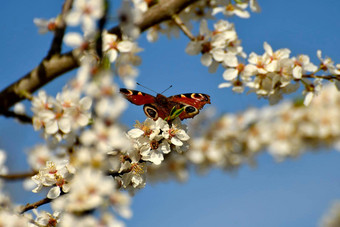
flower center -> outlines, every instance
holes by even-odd
[[[144,172],[143,168],[143,164],[135,163],[134,162],[131,166],[131,170],[134,174],[139,175],[143,174]]]
[[[239,65],[235,68],[240,72],[244,71],[245,66],[244,65],[244,64],[240,63],[241,64],[237,64]]]
[[[47,27],[49,31],[52,31],[56,30],[56,23],[55,22],[52,22],[48,23]]]
[[[152,150],[154,150],[158,149],[159,145],[159,142],[155,140],[153,140],[150,142],[150,146]]]
[[[235,10],[234,6],[232,4],[228,4],[226,7],[226,11],[230,11],[231,12]]]
[[[202,43],[202,53],[206,53],[210,52],[210,51],[212,48],[211,42],[204,42],[206,43]]]

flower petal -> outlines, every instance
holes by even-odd
[[[51,120],[53,121],[49,121],[45,123],[45,132],[48,134],[53,134],[57,132],[58,130],[58,125],[57,121]]]
[[[172,137],[171,139],[171,143],[177,146],[182,146],[183,144],[183,142],[176,137]]]
[[[89,110],[92,104],[92,99],[90,97],[86,96],[87,97],[83,97],[79,102],[80,105],[82,110]]]
[[[122,41],[118,43],[118,48],[120,52],[127,52],[131,51],[133,47],[133,43],[129,41]]]
[[[200,53],[201,49],[201,43],[196,41],[192,41],[191,43],[190,41],[185,50],[185,52],[189,55],[198,55]]]
[[[314,96],[314,93],[312,92],[308,92],[305,97],[304,101],[304,105],[307,106],[310,104]]]
[[[82,36],[78,33],[74,32],[70,32],[66,34],[65,33],[64,40],[65,44],[71,47],[79,47],[83,42],[84,41]]]
[[[201,63],[205,66],[209,66],[212,62],[212,58],[210,54],[208,53],[204,53],[201,57]]]
[[[302,67],[301,66],[298,66],[294,67],[294,68],[292,72],[294,77],[294,78],[299,79],[303,78],[302,77]]]
[[[60,187],[56,186],[52,188],[51,188],[48,193],[47,196],[47,198],[52,199],[53,199],[57,198],[60,194],[61,190],[60,192]]]
[[[179,133],[176,134],[176,138],[177,136],[180,140],[185,141],[189,140],[190,138],[190,136],[183,130],[179,130]]]
[[[136,128],[134,129],[132,129],[128,131],[128,135],[132,138],[134,138],[134,139],[139,137],[143,135],[144,133],[144,131],[140,129]]]
[[[238,74],[238,70],[234,68],[230,68],[226,70],[225,71],[223,74],[223,78],[228,81],[234,80],[237,76]]]
[[[236,55],[230,53],[226,53],[228,54],[225,54],[224,59],[224,63],[229,67],[236,67],[238,65],[238,61]]]
[[[71,122],[69,118],[67,117],[65,117],[61,119],[60,120],[58,123],[59,129],[64,133],[69,133],[71,130]]]

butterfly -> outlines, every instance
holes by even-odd
[[[120,92],[127,100],[136,105],[144,105],[143,109],[146,116],[155,120],[159,117],[165,119],[170,116],[173,110],[179,110],[183,108],[183,111],[178,115],[181,120],[189,118],[192,118],[199,113],[199,110],[203,108],[205,104],[210,104],[210,96],[205,94],[197,93],[188,93],[176,95],[168,97],[158,93],[156,97],[149,94],[140,91],[121,88]]]

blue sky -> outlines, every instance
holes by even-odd
[[[340,156],[338,152],[326,149],[315,153],[307,153],[293,160],[277,163],[267,154],[260,155],[257,159],[257,167],[253,168],[246,166],[235,172],[231,173],[215,169],[202,176],[192,172],[187,183],[180,183],[172,181],[149,185],[136,195],[132,205],[134,212],[133,218],[127,221],[128,226],[245,226],[260,226],[264,227],[279,226],[317,226],[322,216],[336,199],[340,199]],[[255,52],[263,54],[263,42],[267,41],[274,49],[289,48],[293,55],[306,54],[310,56],[312,61],[317,64],[316,51],[321,48],[324,55],[330,56],[335,62],[340,62],[340,48],[338,43],[340,32],[340,1],[334,0],[319,1],[315,0],[286,1],[282,0],[271,1],[258,0],[263,12],[259,14],[252,14],[250,19],[229,19],[235,23],[236,30],[246,53]],[[219,113],[240,112],[250,107],[260,107],[268,104],[266,100],[258,100],[255,95],[235,94],[229,89],[217,89],[218,84],[223,82],[221,69],[215,74],[209,74],[207,68],[201,65],[198,56],[188,56],[184,51],[189,39],[181,35],[180,39],[161,37],[158,42],[151,44],[146,41],[144,36],[140,38],[140,46],[145,49],[141,54],[143,61],[140,70],[139,82],[157,91],[162,91],[170,85],[174,85],[165,95],[171,95],[190,92],[199,92],[209,94]],[[60,12],[62,1],[35,0],[37,1],[5,1],[0,9],[1,50],[0,55],[0,89],[4,88],[36,66],[47,52],[51,41],[52,35],[39,35],[33,21],[35,17],[50,18]],[[39,132],[34,132],[30,126],[19,125],[13,120],[0,117],[0,148],[8,152],[8,165],[11,171],[23,171],[27,169],[23,155],[27,148],[33,146],[40,141]],[[131,105],[121,120],[131,128],[136,120],[144,121],[145,117],[141,107]],[[29,192],[18,194],[20,183],[10,183],[9,189],[17,202],[32,202],[41,198]],[[43,88],[53,94],[57,93],[62,86],[75,72],[71,72]],[[299,93],[289,97],[298,97]]]

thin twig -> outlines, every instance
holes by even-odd
[[[108,175],[114,177],[120,176],[126,173],[132,172],[131,171],[132,169],[131,168],[120,172],[112,171],[111,170],[107,171],[106,175]]]
[[[62,53],[61,52],[62,43],[66,28],[65,17],[72,7],[73,1],[74,0],[65,0],[64,4],[63,5],[61,14],[59,18],[57,19],[58,21],[56,30],[54,32],[54,36],[50,49],[47,54],[46,59],[50,59],[53,55],[58,54]]]
[[[190,40],[194,41],[195,39],[195,37],[188,28],[182,21],[180,17],[176,14],[172,16],[173,20],[175,23],[183,32]]]
[[[2,174],[0,175],[0,179],[11,180],[21,180],[26,178],[31,177],[37,174],[37,172],[35,171],[31,171],[33,172],[18,173],[6,174]]]
[[[302,75],[303,78],[317,78],[329,80],[340,80],[340,75],[335,76],[333,75],[321,75],[309,74],[305,74],[307,75]]]
[[[99,59],[102,59],[103,57],[103,47],[102,32],[103,34],[105,23],[106,25],[108,11],[109,5],[109,1],[107,0],[105,0],[104,11],[103,16],[99,19],[98,24],[98,38],[96,39],[96,43],[95,47],[97,55],[98,55]]]
[[[31,204],[27,204],[21,209],[20,214],[22,214],[27,211],[38,208],[40,206],[51,202],[53,200],[51,199],[50,199],[46,197],[47,198],[45,198],[41,200]]]

